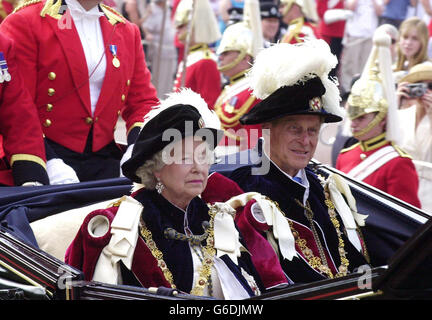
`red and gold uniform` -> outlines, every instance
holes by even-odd
[[[90,131],[91,152],[97,152],[114,141],[114,132],[119,114],[125,120],[128,133],[135,127],[140,125],[144,116],[158,101],[155,88],[151,83],[151,75],[146,65],[138,28],[108,6],[99,3],[99,10],[104,14],[99,19],[105,48],[106,70],[100,94],[93,115],[91,109],[89,82],[89,73],[82,44],[73,20],[61,1],[50,0],[42,1],[37,0],[25,3],[21,6],[1,24],[0,31],[14,39],[17,45],[17,57],[20,62],[20,69],[25,78],[25,83],[37,107],[40,121],[46,138],[73,152],[80,153],[84,152]],[[116,53],[111,52],[112,46],[116,47]]]
[[[214,107],[215,111],[219,117],[223,129],[225,134],[225,139],[222,140],[221,144],[227,146],[239,146],[240,150],[250,149],[254,147],[257,141],[261,136],[261,125],[242,125],[239,121],[240,117],[245,114],[257,104],[260,100],[253,96],[250,90],[249,81],[245,76],[248,69],[230,79],[230,83],[226,86],[217,100]],[[251,131],[253,129],[257,130],[255,132]]]
[[[315,39],[320,38],[317,30],[317,26],[307,21],[302,17],[289,22],[290,23],[286,32],[282,37],[281,42],[286,43],[294,44],[296,43],[303,42],[305,38]]]
[[[183,87],[187,87],[200,94],[210,108],[212,108],[221,92],[221,77],[217,65],[217,56],[210,50],[206,44],[198,44],[190,48],[186,63],[186,73]],[[174,91],[178,91],[182,85],[183,69],[183,60],[179,65],[174,86]]]
[[[342,150],[337,159],[336,168],[346,173],[354,178],[362,181],[415,206],[421,208],[420,201],[417,194],[418,186],[419,182],[415,167],[410,156],[404,152],[401,148],[385,139],[385,133],[368,140],[360,142],[348,148]],[[363,163],[368,160],[370,163]]]
[[[0,52],[4,58],[4,63],[7,67],[7,71],[10,75],[10,81],[4,80],[0,83],[0,150],[2,158],[0,161],[0,185],[20,185],[26,182],[38,182],[44,184],[48,184],[48,178],[46,172],[46,162],[42,131],[38,119],[36,109],[28,92],[25,88],[23,80],[19,74],[17,60],[15,57],[15,48],[12,41],[0,33]]]
[[[340,0],[335,3],[331,8],[328,0],[318,0],[317,3],[317,12],[320,18],[320,20],[318,28],[320,36],[323,39],[330,45],[333,38],[343,38],[345,27],[345,20],[342,20],[331,23],[328,24],[324,22],[324,15],[327,10],[338,9],[344,9],[344,1]],[[334,3],[336,1],[330,1]]]

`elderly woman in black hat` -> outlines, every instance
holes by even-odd
[[[242,245],[234,221],[235,210],[221,202],[209,206],[199,197],[206,187],[213,150],[223,135],[217,128],[220,124],[215,115],[199,95],[186,88],[179,93],[172,94],[148,114],[130,157],[122,166],[123,174],[134,182],[133,193],[107,209],[94,211],[86,218],[78,234],[66,253],[66,262],[80,269],[85,273],[86,279],[117,284],[139,285],[146,287],[166,286],[196,295],[204,295],[224,299],[241,299],[259,294],[260,280],[246,251]],[[211,127],[212,121],[216,121],[216,128]]]

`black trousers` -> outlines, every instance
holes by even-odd
[[[119,177],[120,173],[120,160],[123,154],[123,152],[114,140],[97,152],[92,152],[92,131],[91,129],[87,139],[85,148],[83,153],[78,153],[48,139],[46,141],[52,152],[56,154],[57,157],[62,159],[65,163],[73,168],[81,182]]]

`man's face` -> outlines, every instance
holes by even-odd
[[[262,25],[263,35],[265,39],[270,40],[274,40],[275,37],[279,29],[280,22],[278,18],[264,18],[266,19],[262,19]]]
[[[362,135],[358,135],[358,133],[365,128],[376,118],[377,112],[371,112],[373,113],[368,113],[355,118],[355,119],[351,120],[351,129],[353,134],[357,139],[361,141],[365,141],[377,136],[384,132],[385,121],[382,121],[376,125],[370,130]]]
[[[313,156],[317,146],[322,119],[319,115],[290,115],[270,123],[263,124],[263,129],[266,128],[270,129],[270,158],[278,167],[291,176],[295,176],[299,170],[305,168]]]

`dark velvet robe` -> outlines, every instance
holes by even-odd
[[[268,173],[261,175],[252,175],[252,168],[258,168],[262,166],[261,161],[255,164],[246,165],[233,171],[229,177],[236,182],[245,192],[254,191],[262,194],[277,202],[286,216],[294,222],[294,227],[299,233],[301,238],[306,239],[308,247],[313,251],[315,256],[319,256],[315,241],[303,208],[296,204],[294,199],[302,201],[306,188],[289,178],[272,163]],[[335,228],[330,220],[327,208],[323,189],[318,178],[312,170],[306,167],[306,175],[310,185],[310,190],[308,200],[314,215],[313,219],[321,242],[324,248],[330,268],[334,271],[341,263],[338,248],[338,239]],[[281,258],[281,266],[288,277],[296,283],[306,283],[327,278],[310,266],[304,257],[294,257],[291,261]],[[342,234],[350,271],[361,265],[367,264],[363,255],[351,244],[346,235]],[[254,229],[264,237],[265,226],[239,224],[240,230],[244,233],[248,230]],[[343,223],[338,215],[341,231],[343,231]],[[296,245],[297,252],[299,252],[298,246]]]
[[[184,292],[190,292],[193,285],[193,263],[192,256],[188,242],[179,240],[166,239],[163,232],[167,228],[172,228],[179,232],[184,233],[185,212],[165,199],[154,190],[141,189],[131,195],[144,206],[142,217],[147,227],[151,231],[153,240],[158,248],[163,254],[163,258],[172,274],[174,279],[174,283],[178,289]],[[65,261],[69,264],[83,271],[87,281],[92,279],[96,263],[103,248],[108,244],[111,237],[110,232],[99,238],[92,237],[88,234],[87,225],[91,218],[99,214],[107,216],[111,223],[119,207],[114,207],[106,209],[94,211],[86,218],[76,237],[68,249]],[[128,285],[137,285],[136,280],[145,287],[156,287],[161,286],[170,287],[168,282],[163,275],[150,251],[141,237],[139,236],[132,264],[132,274],[122,267],[122,274],[123,280],[130,280],[131,282],[122,283]],[[260,290],[263,291],[263,285],[253,265],[247,252],[243,252],[238,260],[238,265],[234,264],[228,256],[224,255],[220,257],[250,296],[254,294],[241,272],[240,267],[253,276]],[[188,226],[194,235],[201,235],[204,231],[202,225],[202,221],[209,221],[208,206],[201,198],[195,197],[189,204],[186,210]]]

